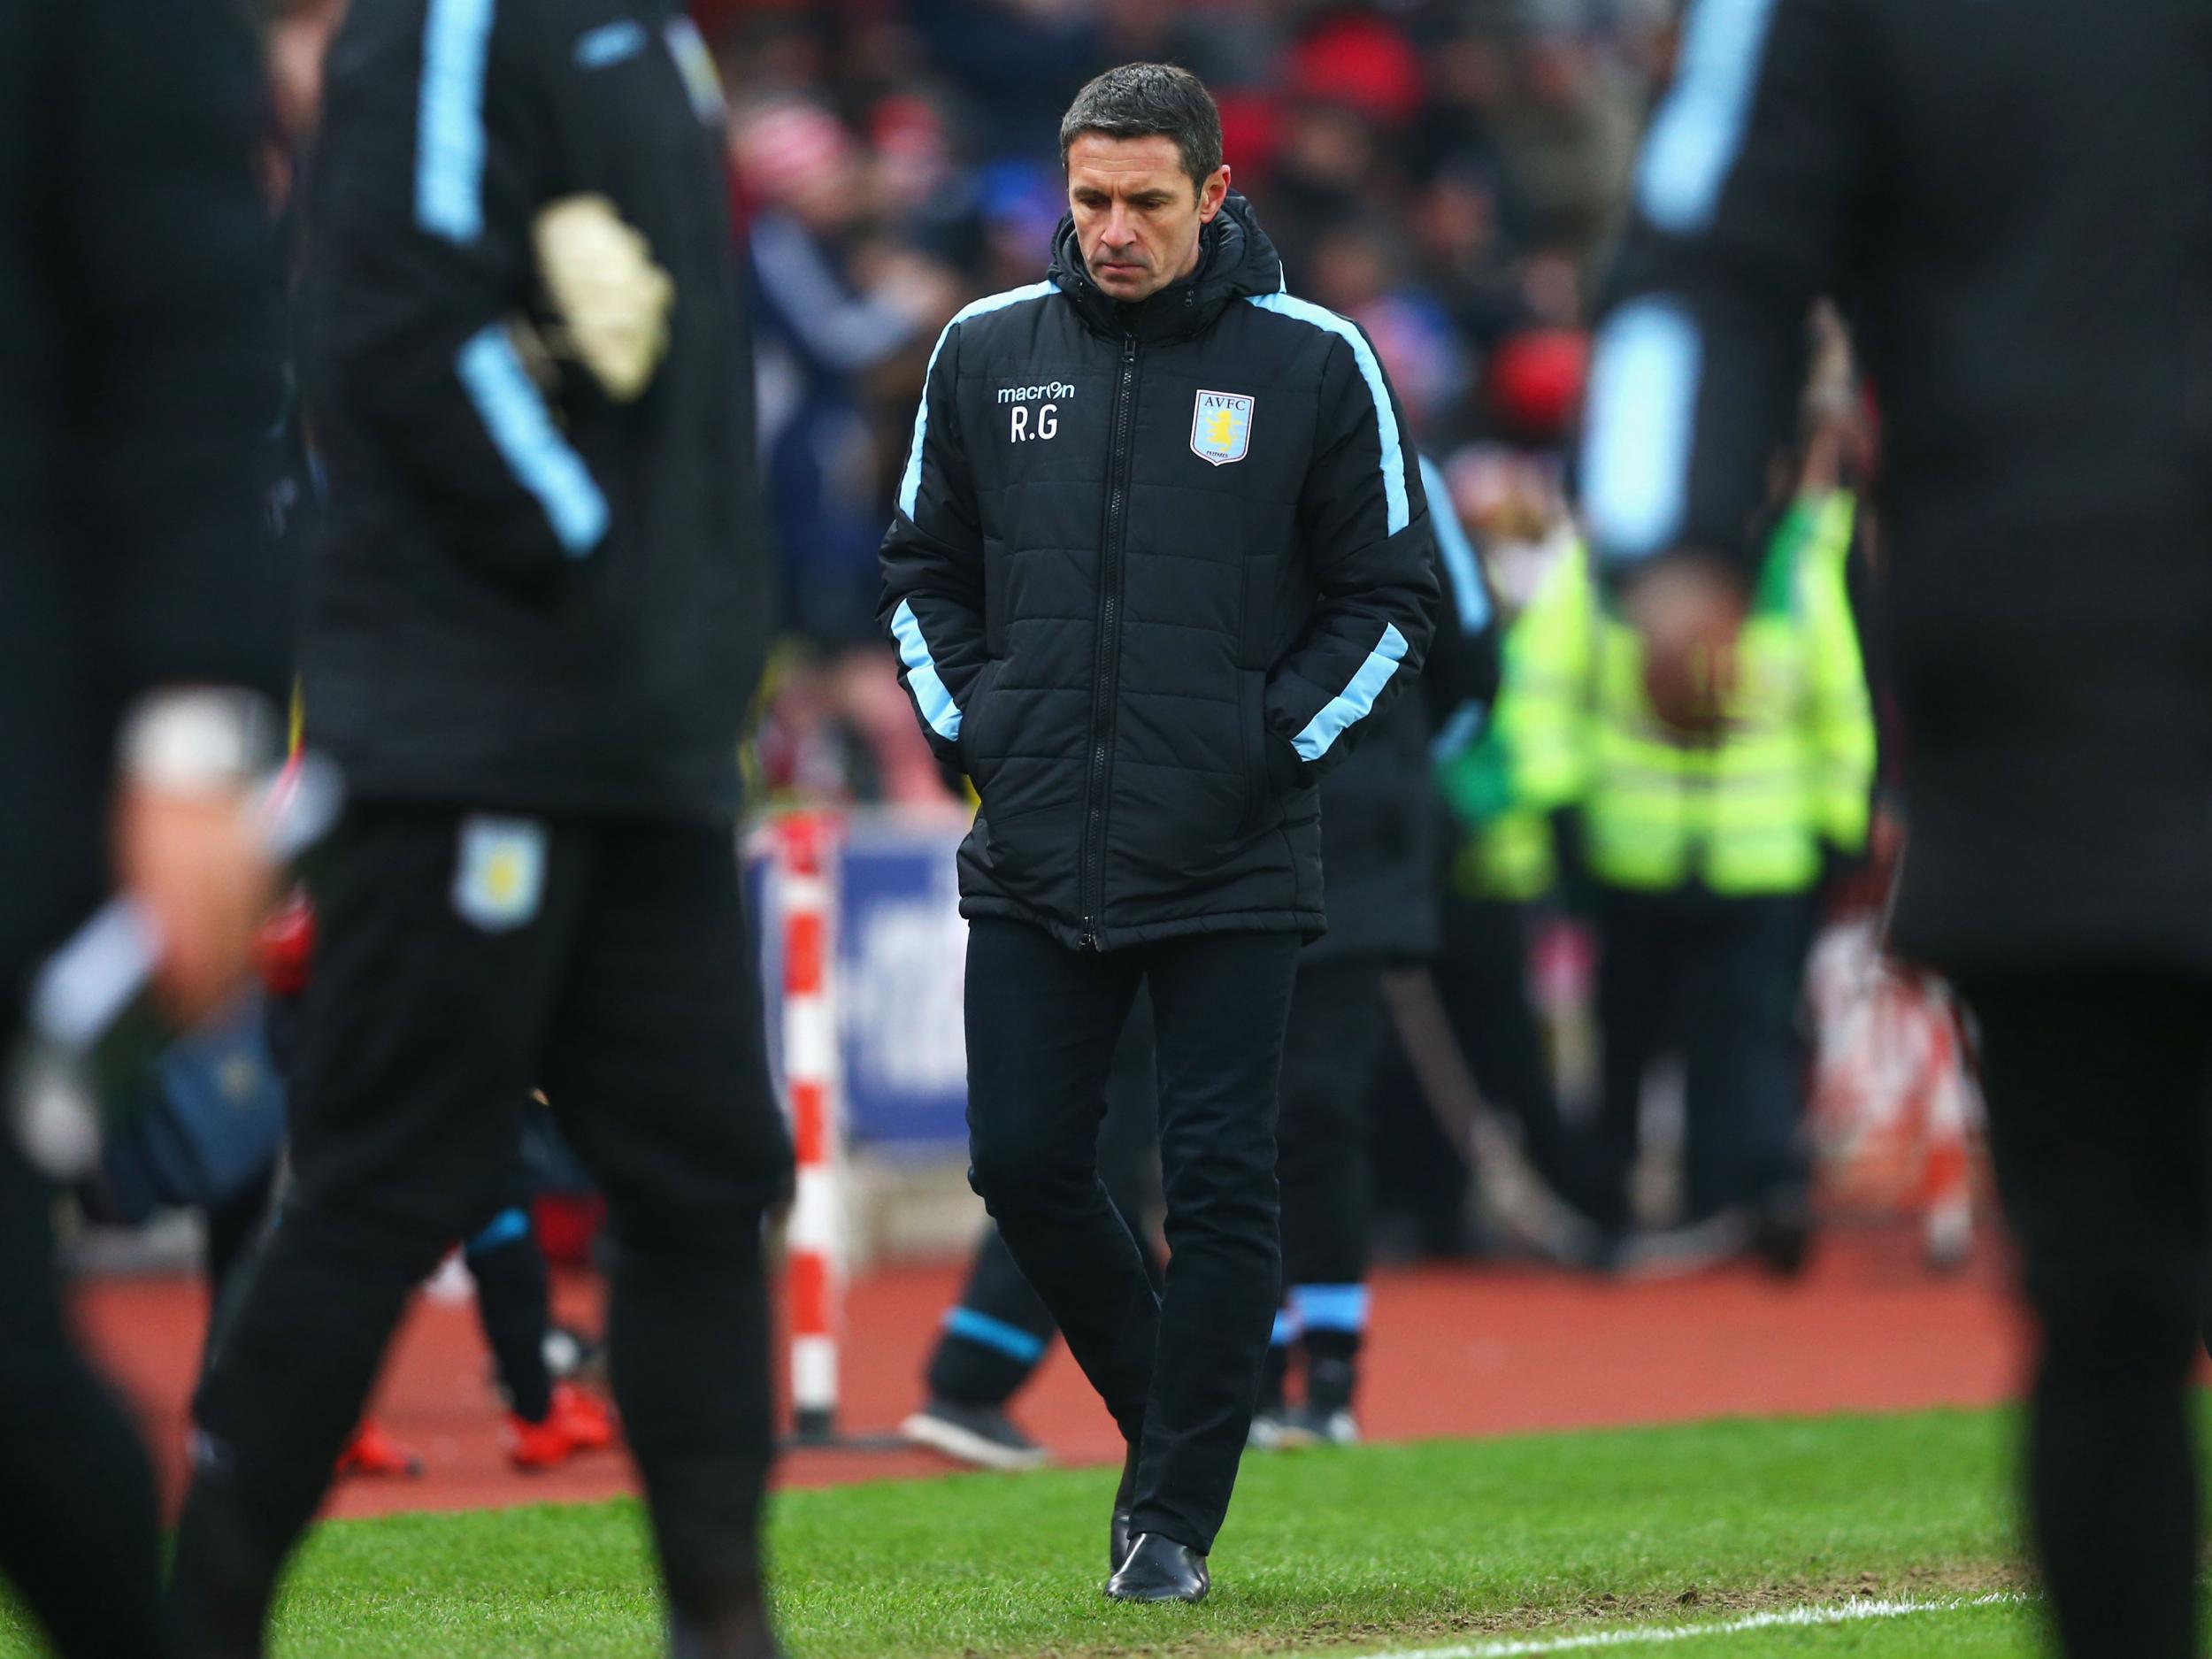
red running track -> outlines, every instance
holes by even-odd
[[[2001,1272],[1991,1262],[1947,1278],[1929,1273],[1903,1231],[1832,1233],[1803,1281],[1786,1286],[1740,1268],[1666,1282],[1613,1283],[1530,1267],[1399,1270],[1377,1278],[1361,1416],[1370,1438],[1394,1440],[1673,1421],[1731,1414],[1796,1414],[1993,1403],[2009,1396],[2022,1371],[2024,1341]],[[425,1454],[429,1471],[419,1481],[350,1481],[335,1494],[332,1513],[351,1515],[605,1497],[630,1488],[626,1459],[600,1453],[545,1475],[522,1476],[506,1465],[472,1308],[420,1302],[404,1326],[377,1404],[388,1428]],[[81,1298],[86,1333],[136,1400],[173,1494],[182,1474],[186,1402],[204,1316],[204,1294],[190,1280],[160,1279],[96,1284]],[[854,1285],[849,1306],[842,1427],[887,1431],[916,1403],[922,1363],[964,1264],[951,1263],[877,1271]],[[1066,1463],[1118,1462],[1118,1437],[1064,1351],[1055,1351],[1015,1414]],[[950,1465],[923,1451],[811,1451],[784,1459],[780,1483],[795,1486],[942,1472]],[[564,1315],[596,1325],[595,1289],[580,1282],[558,1288]]]

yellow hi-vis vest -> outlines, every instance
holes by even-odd
[[[1586,554],[1579,548],[1561,560],[1519,621],[1520,672],[1509,708],[1501,706],[1520,802],[1544,809],[1578,806],[1587,870],[1600,883],[1648,892],[1699,882],[1718,895],[1739,896],[1805,891],[1820,877],[1824,842],[1854,854],[1864,845],[1876,745],[1860,648],[1847,595],[1845,569],[1855,504],[1847,494],[1800,500],[1776,530],[1738,646],[1737,683],[1718,735],[1694,740],[1663,726],[1647,701],[1640,639],[1595,590]]]

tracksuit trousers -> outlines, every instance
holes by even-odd
[[[1373,1220],[1373,1165],[1370,1102],[1390,1024],[1379,958],[1302,965],[1295,979],[1283,1075],[1279,1160],[1285,1275],[1288,1286],[1283,1315],[1276,1321],[1269,1385],[1278,1394],[1293,1342],[1302,1343],[1308,1360],[1309,1399],[1331,1409],[1349,1404],[1351,1369],[1365,1334]]]
[[[994,1222],[980,1240],[959,1301],[945,1315],[943,1328],[926,1365],[926,1384],[930,1398],[970,1407],[1002,1409],[1034,1373],[1058,1332],[1053,1316],[1019,1268]],[[1115,1051],[1106,1087],[1106,1106],[1100,1139],[1099,1168],[1111,1202],[1138,1235],[1147,1267],[1156,1290],[1164,1278],[1155,1248],[1142,1235],[1158,1212],[1157,1087],[1154,1062],[1154,1034],[1148,1003],[1141,993]]]
[[[772,1453],[762,1216],[789,1186],[792,1148],[766,1080],[756,973],[742,912],[733,831],[728,825],[490,817],[440,806],[367,803],[352,808],[309,873],[319,923],[303,1049],[292,1099],[293,1187],[216,1340],[196,1402],[196,1475],[179,1532],[173,1606],[192,1659],[257,1654],[278,1572],[320,1500],[411,1291],[454,1239],[482,1225],[486,1198],[514,1161],[526,1092],[542,1087],[566,1136],[607,1197],[617,1245],[608,1337],[614,1390],[641,1473],[680,1648],[717,1655],[770,1652],[757,1545],[757,1511]]]
[[[10,1120],[0,1115],[0,1572],[61,1659],[157,1659],[167,1653],[160,1624],[159,1552],[155,1486],[145,1454],[121,1402],[78,1353],[65,1318],[50,1222],[54,1191],[23,1159]],[[0,1017],[0,1037],[14,1030],[12,1021]]]
[[[1202,933],[1104,953],[1072,951],[1028,923],[985,917],[971,924],[965,994],[972,1178],[1016,1260],[1058,1323],[1072,1354],[1137,1453],[1132,1526],[1207,1553],[1225,1513],[1255,1407],[1280,1287],[1275,1140],[1278,1083],[1299,939],[1294,933]],[[1098,1178],[1097,1141],[1112,1052],[1140,985],[1149,989],[1156,1023],[1161,1144],[1170,1259],[1164,1292],[1155,1294],[1139,1245]]]
[[[2059,974],[1962,976],[1960,988],[1973,1016],[1998,1187],[2019,1248],[2024,1291],[2039,1333],[2027,1436],[2027,1499],[2052,1617],[2068,1659],[2187,1659],[2198,1652],[2199,1510],[2191,1386],[2212,1217],[2212,979],[2110,970]]]
[[[1597,1000],[1603,1044],[1601,1114],[1589,1166],[1586,1208],[1602,1228],[1625,1230],[1646,1069],[1660,1052],[1680,1052],[1686,1068],[1686,1209],[1688,1220],[1702,1221],[1731,1207],[1801,1198],[1809,1178],[1801,1136],[1807,1050],[1799,1015],[1803,974],[1816,918],[1814,899],[1807,893],[1724,898],[1693,887],[1651,894],[1609,887],[1601,893]]]

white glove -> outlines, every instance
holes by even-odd
[[[668,315],[675,296],[672,280],[655,261],[646,238],[622,219],[610,198],[588,193],[564,198],[540,211],[532,231],[542,281],[565,331],[561,344],[617,402],[632,402],[644,391],[668,346]]]

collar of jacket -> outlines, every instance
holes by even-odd
[[[1233,190],[1215,219],[1202,231],[1199,264],[1191,274],[1133,305],[1112,300],[1098,288],[1088,274],[1075,235],[1071,216],[1064,215],[1056,232],[1048,274],[1093,330],[1116,340],[1130,334],[1148,342],[1184,338],[1208,329],[1230,303],[1243,297],[1280,291],[1286,286],[1281,260],[1245,197]]]

